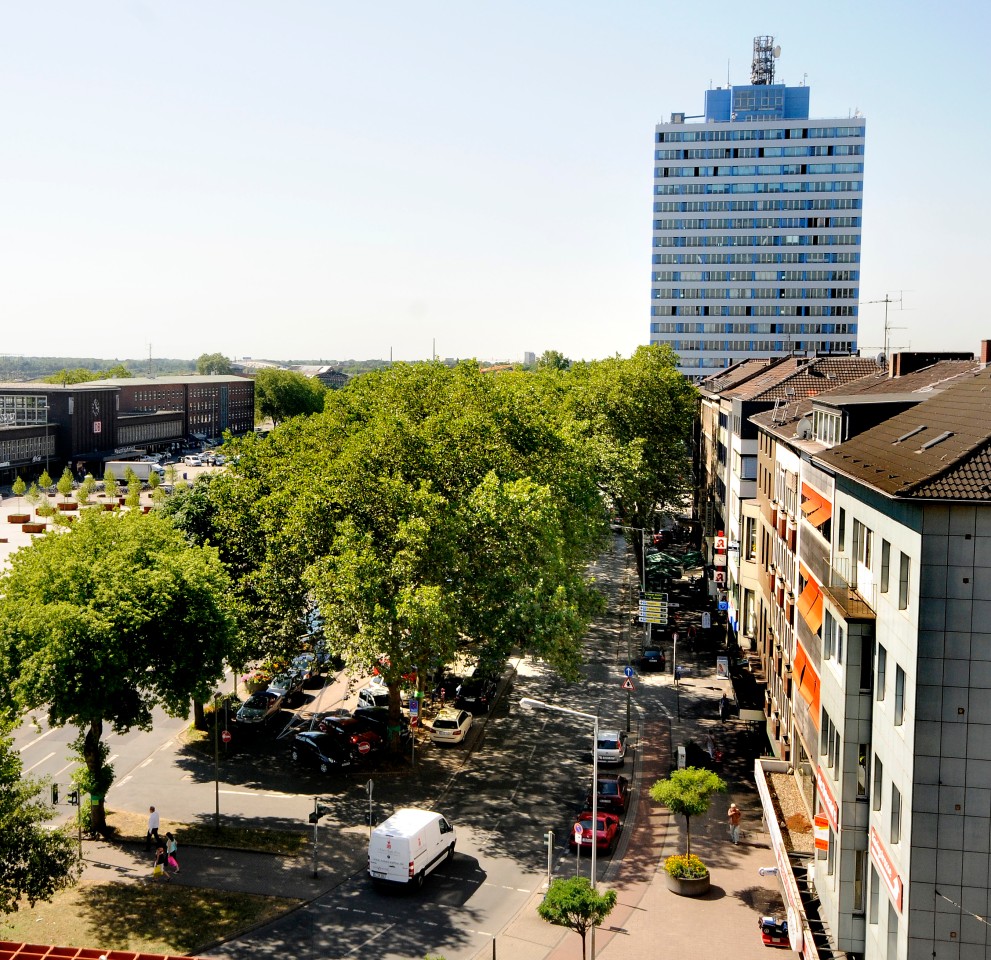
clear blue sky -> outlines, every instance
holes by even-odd
[[[335,0],[159,0],[102,2],[5,0],[0,6],[0,353],[118,357],[195,355],[218,350],[232,357],[413,359],[440,356],[519,359],[526,350],[556,349],[575,359],[629,353],[648,338],[653,125],[675,111],[700,114],[708,85],[749,82],[752,38],[767,33],[782,45],[777,80],[811,85],[812,115],[845,117],[858,108],[868,117],[861,303],[904,291],[904,312],[892,309],[893,347],[974,349],[991,328],[975,281],[988,268],[991,204],[982,173],[991,155],[986,100],[991,70],[986,44],[991,16],[979,2],[684,3],[485,0],[342,2]],[[861,345],[880,345],[884,306],[861,306]]]

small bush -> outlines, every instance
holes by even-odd
[[[708,876],[708,869],[700,858],[691,854],[685,855],[673,855],[668,857],[665,862],[665,868],[670,876],[677,879],[701,879]]]

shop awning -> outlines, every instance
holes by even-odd
[[[795,657],[792,670],[792,674],[794,686],[808,705],[811,720],[819,730],[820,684],[820,678],[811,663],[807,654],[800,643],[796,643]]]

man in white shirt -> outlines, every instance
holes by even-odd
[[[155,806],[150,806],[149,812],[146,841],[146,850],[150,850],[153,838],[156,846],[160,845],[159,830],[160,822],[160,818]]]

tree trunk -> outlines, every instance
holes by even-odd
[[[91,721],[89,728],[86,732],[83,745],[83,756],[91,784],[100,784],[103,779],[103,753],[101,746],[103,724],[102,719],[97,718]],[[105,833],[106,825],[105,799],[102,794],[97,794],[99,801],[91,806],[91,828],[93,832]],[[80,790],[79,803],[83,803],[82,792]]]
[[[205,730],[206,726],[204,705],[194,698],[193,704],[194,727],[198,730]]]
[[[687,848],[687,855],[690,856],[691,854],[691,845],[690,822],[690,817],[686,816],[686,826]]]

